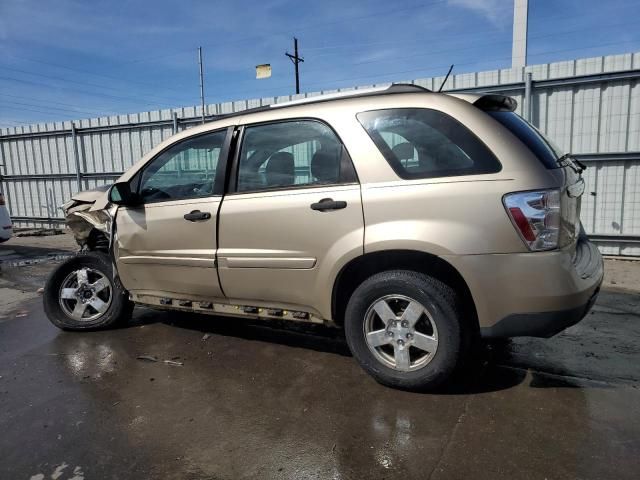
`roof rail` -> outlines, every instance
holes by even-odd
[[[395,83],[388,86],[365,88],[319,95],[257,107],[226,114],[215,117],[215,120],[243,115],[247,114],[267,111],[271,109],[282,108],[299,105],[318,103],[345,98],[354,98],[379,95],[407,93],[432,93],[432,91],[424,87],[417,85],[405,83]]]
[[[402,83],[396,83],[388,86],[359,89],[313,96],[285,102],[271,104],[269,108],[281,108],[296,105],[321,102],[344,98],[353,98],[377,95],[404,93],[424,93],[432,91],[418,85]]]

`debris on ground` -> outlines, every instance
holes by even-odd
[[[15,234],[15,236],[20,237],[32,237],[45,236],[60,235],[64,233],[63,230],[55,228],[48,229],[40,229],[21,231]]]
[[[18,311],[15,316],[16,318],[25,317],[27,316],[29,312],[25,310],[20,310],[22,311]]]
[[[176,361],[172,360],[164,360],[164,363],[168,365],[177,366],[182,366],[184,365],[183,362]]]
[[[208,340],[211,336],[209,333],[205,333],[207,334],[204,334],[201,340],[204,341]]]
[[[158,362],[158,358],[154,356],[148,355],[140,355],[136,357],[138,360],[150,362]]]
[[[139,360],[147,362],[159,362],[159,361],[158,357],[151,355],[140,355],[136,357]],[[181,357],[172,357],[172,359],[166,359],[162,361],[164,363],[168,365],[175,366],[182,366],[185,364],[182,362],[176,360],[180,358]]]
[[[41,287],[37,289],[36,293],[38,294],[42,294],[44,293],[44,289],[45,288]]]

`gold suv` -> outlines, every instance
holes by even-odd
[[[344,328],[350,351],[368,373],[384,384],[407,389],[430,389],[448,379],[476,337],[551,336],[584,317],[596,298],[603,276],[603,263],[597,249],[584,237],[579,218],[583,167],[515,113],[516,101],[506,96],[434,93],[413,85],[394,85],[388,88],[363,90],[272,105],[223,117],[177,134],[154,148],[108,189],[80,193],[64,206],[68,223],[82,248],[81,253],[61,266],[49,277],[44,296],[45,311],[54,324],[69,331],[109,327],[128,318],[134,303],[182,311],[333,324]]]

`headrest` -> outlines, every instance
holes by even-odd
[[[295,184],[295,171],[294,158],[292,154],[287,152],[277,152],[270,157],[266,166],[265,170],[267,185],[270,186],[287,186]]]
[[[339,179],[340,161],[337,150],[336,152],[324,150],[318,150],[313,156],[311,162],[311,173],[317,180],[324,183],[329,182],[334,182]]]
[[[295,167],[294,164],[294,158],[292,154],[287,152],[277,152],[270,157],[266,166],[265,170],[267,174],[271,173],[294,174]]]
[[[413,145],[408,142],[405,142],[398,144],[392,148],[392,152],[398,160],[406,160],[414,158],[414,149]]]

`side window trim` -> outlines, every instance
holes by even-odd
[[[234,128],[237,133],[234,145],[233,154],[231,160],[229,171],[230,172],[226,183],[227,185],[226,194],[232,194],[237,193],[238,177],[238,168],[242,143],[244,139],[245,125],[241,125]]]
[[[231,141],[233,136],[234,126],[229,126],[201,133],[184,138],[169,145],[158,153],[133,175],[129,182],[136,182],[135,190],[139,195],[142,184],[142,180],[144,173],[156,160],[170,149],[184,142],[189,141],[202,136],[209,135],[225,131],[226,133],[218,159],[212,194],[174,199],[161,199],[143,202],[141,205],[154,204],[158,203],[199,199],[210,197],[222,196],[224,192],[225,180],[225,175],[228,170],[229,157]]]
[[[238,194],[253,194],[263,192],[294,190],[355,184],[359,184],[359,181],[355,167],[343,141],[334,128],[324,120],[313,117],[294,117],[282,119],[243,124],[236,126],[237,137],[234,143],[232,159],[230,158],[229,174],[225,194],[235,195]],[[240,157],[244,140],[246,128],[250,127],[291,122],[299,122],[301,121],[308,121],[320,123],[329,129],[334,135],[341,147],[340,172],[340,181],[336,183],[326,184],[304,184],[288,186],[277,186],[245,191],[238,191],[239,169]]]

